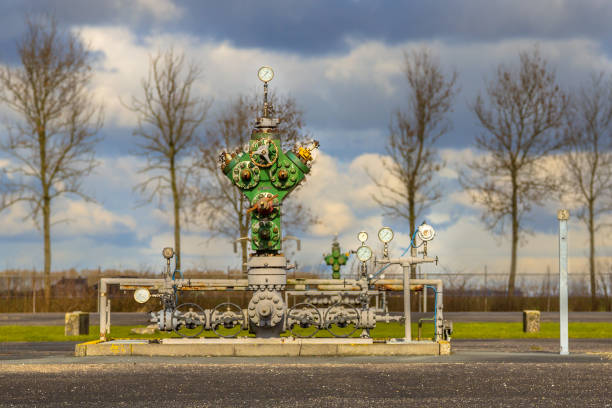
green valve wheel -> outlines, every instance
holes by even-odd
[[[255,187],[259,182],[260,176],[260,169],[256,165],[251,162],[247,161],[243,161],[234,166],[232,173],[232,178],[235,184],[239,187],[243,189],[251,189]]]
[[[295,165],[288,160],[279,161],[276,170],[272,174],[270,179],[274,187],[281,189],[287,189],[291,188],[296,185],[297,178],[296,175],[298,171]]]

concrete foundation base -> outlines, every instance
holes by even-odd
[[[200,356],[218,357],[223,356],[285,356],[289,357],[302,356],[369,356],[374,355],[383,356],[432,355],[448,355],[451,351],[449,342],[414,341],[410,342],[380,342],[367,339],[314,338],[310,339],[282,338],[272,338],[268,339],[248,338],[224,339],[199,338],[195,339],[130,340],[95,341],[76,345],[75,350],[75,356],[105,356],[109,355],[148,356]]]

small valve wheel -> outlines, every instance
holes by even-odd
[[[259,183],[259,179],[260,171],[258,167],[252,163],[248,161],[242,161],[235,165],[232,171],[231,177],[236,185],[241,188],[246,189],[251,189]]]
[[[264,168],[272,166],[278,158],[278,148],[272,140],[264,138],[256,141],[251,141],[250,151],[249,153],[252,163],[260,167]]]

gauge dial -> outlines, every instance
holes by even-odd
[[[419,238],[423,241],[429,241],[433,239],[435,235],[435,231],[433,227],[429,225],[424,223],[418,227],[418,234]]]
[[[378,235],[379,240],[383,242],[383,243],[387,243],[391,241],[393,239],[394,235],[393,231],[388,227],[384,227],[379,230]]]
[[[367,241],[368,237],[368,236],[367,232],[363,231],[362,231],[358,233],[358,240],[363,243]]]
[[[141,303],[145,303],[149,300],[151,296],[149,290],[145,288],[138,288],[134,293],[134,298],[136,302]]]
[[[369,247],[364,245],[364,246],[359,247],[357,251],[357,255],[358,259],[362,262],[366,262],[370,259],[372,255],[372,251]]]
[[[163,249],[162,254],[166,259],[169,259],[173,257],[174,253],[173,248],[169,247],[167,247]]]
[[[264,66],[258,70],[258,75],[259,79],[263,82],[267,82],[271,81],[274,75],[273,71],[270,67]]]

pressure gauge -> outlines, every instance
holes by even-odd
[[[393,239],[394,235],[393,231],[388,227],[384,227],[379,230],[378,235],[379,240],[385,244],[389,242]]]
[[[274,74],[273,70],[270,67],[264,66],[258,70],[258,76],[261,81],[266,83],[272,80]]]
[[[368,236],[367,232],[363,231],[362,231],[358,233],[358,240],[363,243],[367,241],[368,237]]]
[[[134,298],[136,302],[141,303],[145,303],[149,300],[151,296],[149,290],[145,288],[138,288],[134,293]]]
[[[370,259],[372,255],[372,251],[369,247],[364,245],[364,246],[359,247],[357,250],[357,255],[358,259],[362,262],[366,262]]]
[[[433,227],[427,224],[423,223],[418,228],[418,235],[421,240],[426,242],[431,240],[433,239],[435,235],[435,231]]]
[[[174,253],[173,248],[169,247],[165,247],[162,252],[162,254],[166,259],[170,259],[173,257]]]

